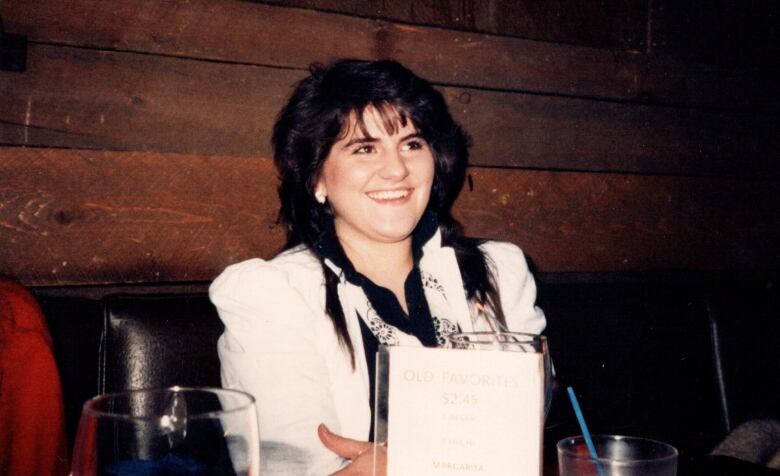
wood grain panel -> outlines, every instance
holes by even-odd
[[[4,144],[96,149],[156,151],[215,155],[270,156],[271,125],[295,82],[304,75],[302,71],[118,52],[99,51],[44,45],[31,45],[26,74],[0,72],[0,142]],[[652,106],[473,89],[443,87],[453,113],[473,137],[472,161],[474,165],[695,175],[777,176],[780,166],[773,159],[780,151],[780,119],[746,112],[710,112],[697,109]]]
[[[282,242],[282,232],[276,221],[275,175],[269,160],[218,156],[193,156],[147,153],[118,153],[7,148],[0,150],[0,254],[0,270],[29,284],[121,283],[209,280],[222,265],[253,255],[270,255]]]
[[[269,159],[148,153],[128,153],[0,147],[0,271],[31,286],[144,282],[207,281],[230,263],[256,256],[269,257],[278,250],[283,237],[276,220],[275,176]],[[471,168],[472,190],[464,189],[456,205],[456,213],[471,235],[510,240],[521,245],[542,272],[622,271],[664,269],[721,270],[777,269],[779,265],[778,182],[535,171]]]
[[[271,68],[197,61],[175,58],[38,45],[29,45],[28,72],[22,75],[0,72],[0,95],[3,106],[0,110],[0,141],[7,144],[123,150],[148,150],[208,154],[241,155],[269,155],[269,140],[274,119],[296,81],[303,77],[304,72]]]
[[[772,1],[751,2],[748,9],[744,3],[727,0],[715,0],[708,2],[707,8],[701,8],[700,4],[690,1],[668,0],[657,0],[652,2],[652,16],[651,33],[653,50],[661,54],[672,55],[689,60],[732,66],[737,65],[749,65],[763,67],[770,65],[776,70],[777,60],[780,55],[780,38],[777,33],[777,21],[780,16],[780,3]]]
[[[520,167],[546,169],[688,175],[775,177],[780,176],[780,166],[774,158],[780,153],[780,119],[751,113],[729,112],[709,112],[696,109],[634,105],[579,99],[449,88],[443,90],[456,118],[473,137],[473,161],[474,165]]]
[[[520,244],[542,271],[580,271],[777,269],[780,264],[780,252],[776,249],[780,238],[780,188],[777,181],[745,181],[729,179],[644,176],[635,175],[529,171],[474,168],[470,170],[474,191],[462,193],[457,202],[456,216],[466,224],[470,233],[510,240]]]
[[[55,0],[28,0],[2,3],[0,9],[7,31],[26,35],[33,41],[122,50],[301,69],[313,62],[342,57],[397,59],[428,79],[441,84],[621,100],[767,110],[778,109],[777,70],[741,71],[724,70],[625,51],[581,47],[364,19],[308,10],[272,6],[232,0],[131,0],[120,2],[85,0],[62,2]]]
[[[359,0],[263,0],[263,2],[283,6],[329,11],[414,24],[432,25],[448,28],[513,36],[529,39],[603,48],[640,50],[644,48],[646,20],[648,3],[644,0],[609,0],[598,2],[578,0],[549,0],[544,2],[509,0],[441,0],[422,2],[415,0],[396,0],[392,2],[367,2]]]

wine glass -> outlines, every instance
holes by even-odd
[[[544,375],[544,401],[545,419],[549,411],[552,397],[554,382],[552,364],[545,336],[535,334],[516,332],[497,332],[487,331],[485,332],[468,332],[454,333],[449,336],[447,347],[457,349],[489,350],[502,351],[538,353],[542,355]]]
[[[213,388],[172,388],[133,390],[96,396],[84,405],[74,448],[71,476],[202,475],[258,476],[259,472],[260,447],[254,398],[241,391]]]

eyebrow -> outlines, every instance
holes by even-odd
[[[408,140],[414,138],[425,140],[419,132],[413,132],[401,138],[399,142],[403,142]]]
[[[379,139],[369,136],[365,136],[352,139],[342,146],[344,148],[348,148],[354,145],[360,144],[371,143],[375,143],[379,141]],[[423,139],[422,135],[418,132],[414,132],[409,134],[408,134],[400,139],[399,142],[403,142],[413,138]]]
[[[351,140],[342,146],[342,148],[348,148],[354,145],[359,144],[370,143],[374,143],[378,142],[378,139],[373,137],[367,136],[362,137],[358,137]]]

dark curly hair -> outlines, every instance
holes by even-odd
[[[351,114],[356,118],[358,126],[366,133],[362,115],[369,106],[379,113],[387,132],[393,133],[399,121],[403,127],[409,120],[430,146],[435,164],[435,173],[428,209],[437,215],[444,244],[455,249],[468,298],[492,310],[501,323],[504,319],[493,277],[485,257],[478,247],[481,241],[464,237],[458,224],[452,216],[450,209],[463,184],[468,157],[469,140],[462,129],[452,118],[442,95],[428,82],[395,61],[340,60],[328,65],[312,65],[310,75],[299,82],[288,102],[280,112],[273,130],[274,163],[279,174],[280,219],[286,227],[287,237],[285,250],[303,243],[322,261],[314,245],[322,234],[332,232],[332,222],[328,205],[316,202],[314,192],[323,165],[334,143],[346,136]],[[326,281],[326,311],[332,320],[340,341],[350,352],[354,365],[354,351],[347,333],[346,323],[336,290],[338,278],[324,266]]]

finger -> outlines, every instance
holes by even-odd
[[[373,443],[346,438],[331,432],[324,424],[320,424],[318,428],[318,435],[323,444],[329,449],[338,455],[345,458],[353,460],[362,454],[372,449]]]
[[[340,470],[336,472],[331,474],[330,476],[360,476],[361,474],[354,464],[349,464],[349,465]],[[371,474],[369,473],[362,473],[365,474]]]
[[[375,473],[373,467],[373,452],[369,451],[366,451],[353,460],[349,465],[334,473],[330,476],[371,476],[376,474],[378,476],[384,476],[386,472],[380,471]]]
[[[374,451],[366,451],[350,462],[352,463],[329,476],[386,476],[386,449],[381,446],[375,454]]]

